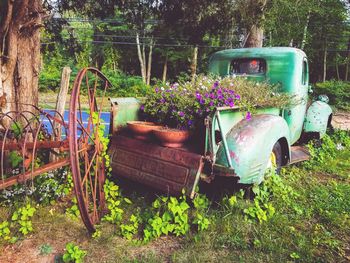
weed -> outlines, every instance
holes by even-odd
[[[83,262],[84,257],[86,256],[87,252],[79,248],[80,247],[74,244],[75,243],[69,242],[71,243],[67,243],[65,248],[66,252],[62,255],[64,256],[62,257],[64,262],[74,262],[79,263]]]
[[[26,204],[26,205],[20,208],[16,211],[13,214],[11,218],[13,226],[14,225],[18,225],[19,227],[19,232],[25,235],[33,231],[32,223],[31,219],[33,216],[36,209],[29,204]]]
[[[39,247],[40,255],[48,255],[52,253],[53,249],[51,245],[49,244],[43,244]]]

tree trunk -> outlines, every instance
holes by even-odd
[[[146,84],[149,85],[150,85],[151,74],[152,60],[153,47],[154,43],[153,44],[153,39],[151,39],[150,44],[148,58],[147,75],[147,80]]]
[[[43,12],[41,0],[30,0],[14,1],[8,0],[6,9],[0,10],[0,16],[2,19],[0,22],[0,59],[1,93],[6,96],[7,103],[3,109],[3,113],[12,110],[19,111],[30,110],[34,109],[23,104],[29,104],[38,105],[38,79],[40,68],[40,27],[42,27],[42,18]]]
[[[142,78],[144,82],[145,84],[146,82],[146,76],[145,71],[146,73],[145,66],[144,57],[141,50],[140,42],[139,38],[139,34],[137,32],[136,36],[136,40],[137,46],[138,57],[140,64]]]
[[[166,56],[164,61],[163,68],[162,81],[165,82],[166,82],[167,74],[168,57],[168,53],[166,53]]]
[[[301,49],[303,50],[305,46],[306,42],[307,32],[309,23],[310,17],[311,12],[309,10],[307,17],[305,27],[304,25],[303,37],[301,45]]]
[[[245,48],[254,47],[262,47],[263,45],[263,35],[264,31],[263,28],[257,25],[253,25],[250,29],[247,36],[244,46]]]
[[[265,18],[264,16],[265,10],[265,8],[267,4],[267,0],[249,0],[251,1],[246,1],[247,3],[248,8],[249,8],[254,11],[253,12],[252,14],[254,23],[248,29],[246,40],[243,46],[243,47],[247,48],[250,47],[262,47],[263,45],[263,39],[264,33],[263,22]]]
[[[194,48],[193,52],[193,56],[191,66],[191,73],[192,81],[194,81],[196,74],[197,69],[198,53],[198,48],[197,44]]]
[[[348,44],[347,55],[346,62],[345,77],[345,81],[348,81],[349,65],[350,57],[350,39],[349,37]]]
[[[340,80],[339,67],[339,63],[336,55],[336,59],[335,64],[336,70],[337,80],[339,81]]]
[[[325,46],[324,54],[323,63],[323,82],[327,81],[326,80],[327,70],[327,46]]]

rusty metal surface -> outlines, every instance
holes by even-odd
[[[103,145],[100,136],[101,115],[104,96],[106,92],[107,87],[111,85],[107,78],[99,71],[93,68],[85,68],[80,71],[74,81],[70,104],[69,123],[69,140],[70,160],[75,193],[82,220],[89,232],[95,232],[95,227],[105,210],[105,202],[104,198],[103,187],[105,180],[105,167],[103,153]],[[90,117],[86,125],[83,123],[80,96],[82,90],[87,91]],[[97,103],[97,90],[102,88],[102,100],[99,106]],[[78,137],[78,130],[80,130],[80,134]]]
[[[82,220],[91,233],[95,230],[94,226],[100,219],[105,209],[105,205],[103,189],[105,178],[104,147],[101,140],[101,112],[106,90],[111,84],[101,72],[93,68],[85,68],[79,72],[73,86],[70,104],[69,124],[65,123],[63,116],[55,110],[51,110],[55,116],[42,110],[35,106],[27,104],[26,110],[20,112],[12,111],[5,113],[0,113],[0,169],[1,173],[0,182],[0,190],[28,180],[32,180],[37,176],[44,173],[71,164],[75,192]],[[87,124],[82,120],[82,113],[80,93],[83,89],[88,95],[88,102],[90,115]],[[8,158],[11,154],[22,161],[15,164]],[[98,106],[96,97],[97,93],[101,96],[97,89],[102,90],[102,97]],[[39,168],[35,164],[39,156],[42,163]],[[58,161],[52,161],[51,154],[56,154]],[[62,135],[58,129],[63,129]],[[68,139],[63,140],[61,135]]]
[[[32,172],[32,171],[25,172],[25,173],[10,177],[2,180],[0,178],[0,190],[2,190],[18,183],[23,183],[26,181],[44,173],[63,167],[70,164],[70,162],[68,158],[67,159],[63,159],[55,162],[44,165],[36,169]]]
[[[4,144],[4,150],[20,150],[24,147],[29,150],[29,149],[33,149],[34,147],[42,149],[61,148],[63,149],[61,150],[67,150],[68,148],[68,140],[65,140],[61,141],[37,141],[36,143],[32,142],[21,141],[19,142],[13,142],[5,143],[2,141],[0,141],[0,145]]]
[[[112,171],[114,175],[124,177],[152,187],[166,193],[173,194],[179,194],[184,188],[189,195],[194,182],[195,177],[200,166],[201,155],[183,150],[183,149],[163,147],[151,142],[147,142],[120,135],[116,135],[111,139],[112,143],[109,150],[111,157],[111,161]]]
[[[304,146],[292,146],[291,149],[291,160],[289,164],[291,164],[308,160],[310,159],[310,155],[308,149]]]

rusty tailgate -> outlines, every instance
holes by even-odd
[[[200,165],[201,158],[200,154],[190,152],[183,149],[162,147],[155,143],[146,142],[122,135],[116,135],[112,138],[109,152],[111,159],[112,175],[124,177],[129,179],[149,186],[169,194],[177,194],[181,193],[182,189],[185,189],[187,194],[189,194],[195,181],[195,177]]]

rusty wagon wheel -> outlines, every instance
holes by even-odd
[[[103,187],[105,180],[105,158],[106,146],[103,142],[103,138],[104,128],[101,117],[103,103],[106,102],[105,95],[107,89],[110,83],[104,75],[96,69],[92,68],[85,68],[79,72],[74,82],[70,103],[69,122],[69,140],[70,158],[72,174],[77,202],[82,219],[89,232],[95,232],[94,225],[98,223],[105,210],[105,201]],[[85,102],[82,94],[86,94]]]

